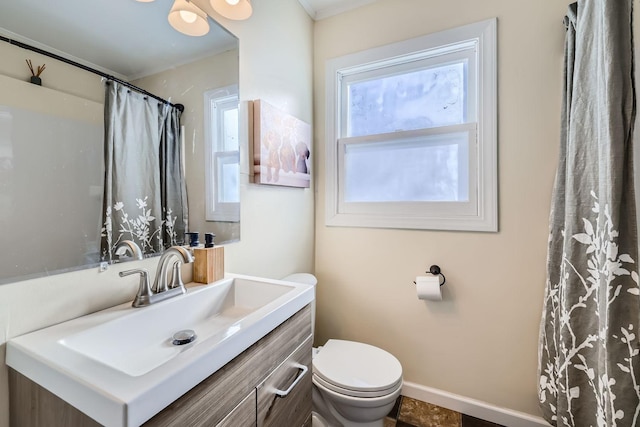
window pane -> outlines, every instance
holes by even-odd
[[[416,140],[402,142],[368,143],[350,144],[345,146],[345,202],[401,202],[468,201],[468,140],[469,136],[467,132],[457,132],[451,134],[427,136]]]
[[[221,152],[215,153],[215,177],[213,182],[216,186],[216,204],[221,203],[239,203],[239,151],[233,152]]]
[[[401,130],[411,130],[464,123],[466,108],[465,61],[381,78],[351,83],[348,87],[347,136],[359,136],[393,132]]]
[[[223,203],[239,203],[239,184],[238,180],[239,174],[239,163],[228,163],[222,160],[219,164],[219,169],[220,173],[218,177],[218,202]]]
[[[238,123],[238,108],[233,108],[224,110],[223,117],[223,146],[222,151],[235,151],[239,150],[238,132],[239,128]]]

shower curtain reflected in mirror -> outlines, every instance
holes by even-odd
[[[560,157],[552,203],[547,268],[548,276],[541,327],[539,361],[539,397],[544,416],[553,426],[637,426],[640,420],[640,362],[639,335],[640,306],[637,267],[638,250],[631,147],[635,106],[631,12],[631,0],[583,0],[570,6],[566,19],[565,80]]]
[[[132,240],[141,248],[144,255],[149,256],[161,253],[165,248],[182,242],[188,221],[188,213],[180,128],[180,110],[173,106],[164,104],[112,81],[107,81],[105,90],[105,179],[101,249],[102,260],[113,262],[115,246],[123,240]]]

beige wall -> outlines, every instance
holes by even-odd
[[[536,2],[517,0],[449,0],[384,0],[345,14],[315,23],[314,57],[315,131],[317,170],[316,273],[319,279],[316,345],[330,338],[353,339],[377,345],[395,354],[404,366],[404,380],[538,416],[536,390],[537,342],[545,279],[545,259],[551,188],[557,162],[561,97],[565,2]],[[499,151],[499,233],[417,231],[326,227],[324,218],[325,84],[326,59],[494,17],[498,18]],[[432,264],[439,264],[447,278],[443,302],[418,301],[412,281]]]
[[[254,4],[254,16],[247,22],[229,23],[229,28],[240,38],[240,100],[261,98],[308,122],[312,122],[312,22],[296,0],[263,0]],[[136,266],[153,270],[157,261],[152,259],[110,268],[106,273],[89,270],[0,286],[0,427],[8,427],[8,394],[7,371],[4,365],[5,342],[15,336],[133,299],[137,278],[120,279],[117,275],[118,271]],[[241,187],[242,209],[242,242],[226,247],[226,266],[228,271],[274,277],[280,277],[295,271],[310,271],[313,265],[313,190],[274,188],[249,185],[246,173]],[[47,61],[47,69],[43,76],[45,82],[50,65]],[[16,58],[24,64],[24,56]],[[64,241],[59,248],[64,249]]]

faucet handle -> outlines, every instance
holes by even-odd
[[[133,307],[139,307],[150,304],[150,298],[153,294],[150,287],[149,280],[149,274],[148,270],[144,269],[132,269],[130,270],[126,270],[119,273],[119,277],[123,277],[134,274],[140,274],[140,278],[138,291],[136,296],[132,304]]]

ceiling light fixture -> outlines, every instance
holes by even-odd
[[[168,20],[171,26],[178,31],[189,36],[203,36],[209,32],[209,25],[206,13],[192,2],[188,0],[175,0],[174,4],[169,13]]]
[[[210,0],[210,4],[213,9],[223,17],[233,20],[244,20],[249,18],[252,13],[252,8],[250,0]]]

